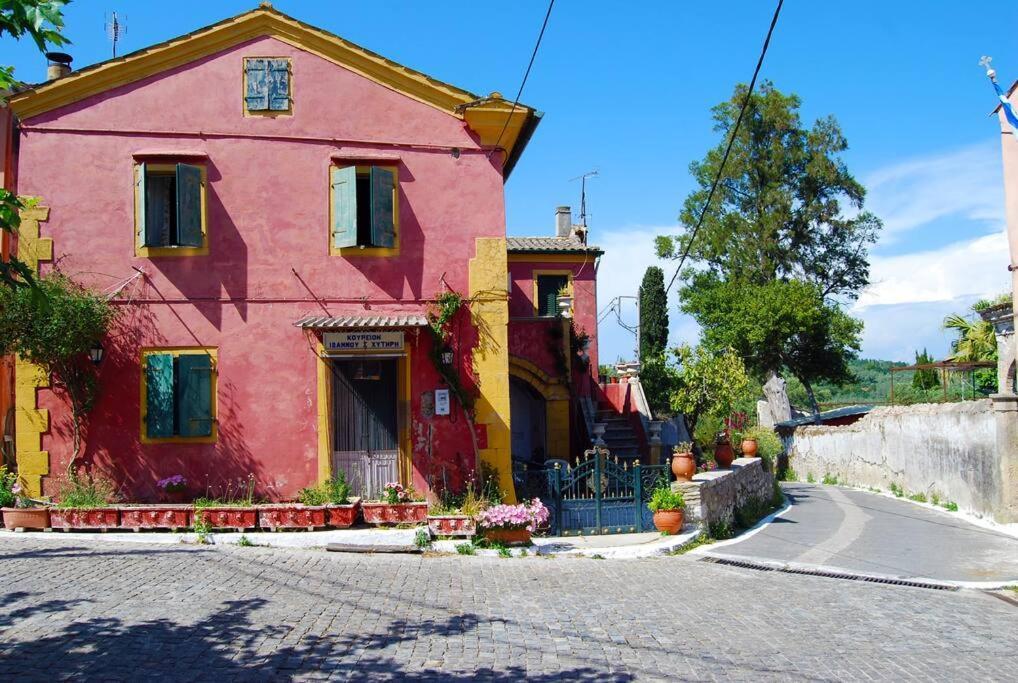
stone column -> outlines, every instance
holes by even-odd
[[[1004,523],[1018,522],[1018,394],[996,394],[991,396],[994,410],[996,426],[996,442],[999,465],[1000,487],[1000,503],[994,506],[997,510],[996,521]]]

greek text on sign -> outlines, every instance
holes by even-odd
[[[323,341],[326,352],[369,351],[400,351],[404,349],[404,333],[400,331],[385,331],[357,330],[359,331],[327,332],[323,334]]]

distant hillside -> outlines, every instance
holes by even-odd
[[[872,359],[857,359],[850,362],[850,370],[857,380],[840,387],[824,383],[814,387],[818,401],[822,403],[880,403],[889,401],[890,391],[890,367],[905,367],[909,363]],[[805,391],[801,384],[793,378],[786,378],[791,403],[802,410],[809,405]],[[895,379],[896,388],[911,384],[912,372],[898,373]]]

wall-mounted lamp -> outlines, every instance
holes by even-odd
[[[454,363],[454,354],[451,349],[445,348],[441,353],[441,361],[443,365],[450,366]]]
[[[89,350],[89,356],[94,365],[98,366],[102,361],[104,357],[104,349],[98,340]]]

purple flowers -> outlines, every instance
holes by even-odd
[[[158,481],[157,486],[167,492],[174,492],[183,491],[187,485],[187,479],[182,475],[178,474]]]
[[[496,529],[515,530],[524,529],[533,532],[549,520],[549,510],[536,498],[531,501],[516,505],[509,505],[501,504],[482,511],[478,517],[479,526],[484,529]]]

